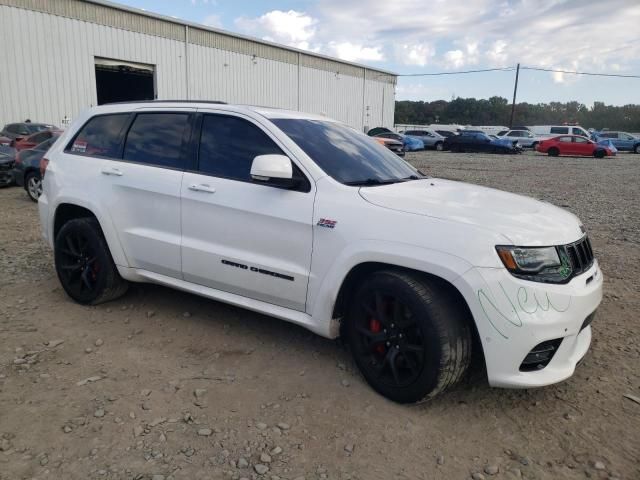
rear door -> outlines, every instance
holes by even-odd
[[[304,312],[311,261],[313,208],[316,185],[309,181],[296,162],[292,161],[294,175],[301,178],[300,188],[289,190],[254,182],[249,174],[252,162],[257,155],[282,154],[294,158],[263,126],[240,114],[211,111],[198,116],[200,132],[196,139],[197,161],[192,170],[185,173],[182,185],[182,259],[184,280]]]
[[[93,178],[86,186],[92,190],[97,202],[106,207],[130,266],[181,279],[180,236],[180,191],[185,159],[184,145],[188,142],[193,109],[176,109],[169,112],[152,109],[143,109],[131,114],[106,115],[95,117],[87,123],[73,141],[70,151],[84,157],[91,157]]]

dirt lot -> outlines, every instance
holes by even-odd
[[[487,185],[544,199],[574,211],[584,221],[605,274],[605,298],[593,327],[594,340],[589,354],[572,379],[561,384],[537,390],[513,391],[488,388],[482,374],[472,376],[455,390],[425,405],[406,407],[390,403],[373,392],[358,375],[347,351],[341,346],[283,322],[194,296],[151,285],[136,285],[119,301],[89,309],[73,303],[63,294],[52,267],[52,257],[40,237],[36,207],[18,187],[0,191],[0,479],[215,479],[219,478],[318,479],[454,479],[487,478],[567,479],[640,478],[640,405],[622,395],[640,396],[639,296],[640,286],[640,156],[621,155],[614,160],[551,158],[529,154],[514,157],[426,152],[410,155],[408,159],[429,174]]]

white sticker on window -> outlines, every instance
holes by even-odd
[[[86,152],[87,146],[87,142],[81,141],[76,140],[73,144],[72,148],[72,152],[82,153]]]

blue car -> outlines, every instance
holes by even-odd
[[[610,140],[613,145],[620,151],[629,151],[640,154],[640,138],[629,133],[617,131],[603,131],[601,132],[594,132],[594,140],[599,143],[600,140]]]

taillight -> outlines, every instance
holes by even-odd
[[[49,163],[49,161],[47,158],[43,157],[42,157],[40,161],[39,166],[41,177],[43,179],[45,175],[46,170]]]

